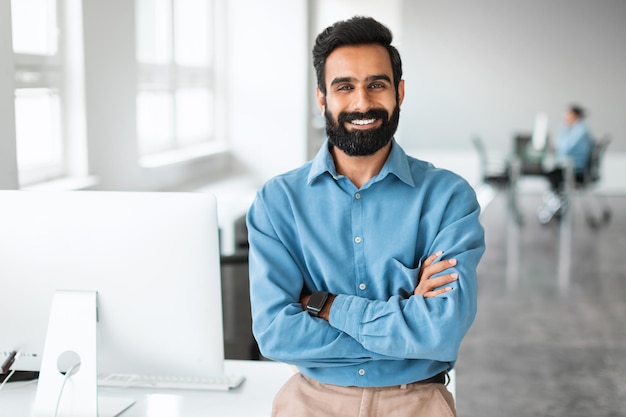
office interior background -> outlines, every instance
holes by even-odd
[[[10,1],[2,1],[0,41],[0,138],[0,184],[4,189],[33,185],[27,167],[18,167],[16,155],[15,87],[38,87],[61,99],[59,145],[49,146],[53,155],[35,156],[33,165],[52,160],[59,166],[39,179],[71,177],[76,180],[67,186],[106,190],[159,190],[183,188],[194,182],[207,184],[236,175],[250,177],[255,185],[312,157],[321,142],[320,113],[315,104],[310,52],[315,33],[336,20],[359,14],[374,15],[392,29],[403,59],[407,93],[397,140],[405,147],[424,159],[454,158],[454,167],[475,180],[478,167],[469,138],[479,134],[490,148],[509,151],[514,132],[531,130],[536,112],[548,113],[550,134],[554,137],[568,103],[577,102],[589,109],[589,124],[594,134],[611,134],[612,139],[603,186],[611,191],[623,188],[615,171],[624,166],[626,147],[624,109],[626,54],[621,45],[626,36],[624,2],[619,0],[584,1],[460,2],[442,4],[426,1],[290,1],[214,0],[208,20],[212,27],[187,36],[200,38],[193,45],[210,47],[197,62],[172,62],[166,50],[174,37],[154,10],[155,28],[136,15],[135,2],[123,0],[83,2],[78,0],[38,1],[27,0],[14,3],[59,4],[58,20],[61,24],[55,56],[12,52]],[[189,139],[178,145],[174,138],[172,109],[166,109],[178,89],[180,98],[188,91],[186,103],[198,103],[209,112],[203,124],[195,120],[189,133],[178,127]],[[143,114],[160,115],[146,123],[136,109],[141,97],[152,102]],[[153,146],[138,147],[138,126],[146,135],[155,134]],[[152,41],[136,46],[139,28]],[[199,143],[194,149],[180,150],[185,143]],[[188,44],[187,55],[199,54]],[[33,125],[32,118],[24,117],[26,125]]]
[[[244,212],[258,187],[270,177],[296,167],[311,158],[324,140],[323,120],[313,98],[315,85],[310,53],[317,32],[336,21],[358,14],[373,16],[390,27],[403,59],[406,93],[397,140],[410,154],[458,172],[476,186],[480,180],[479,162],[470,138],[480,136],[490,150],[506,154],[511,151],[514,134],[531,132],[536,113],[547,113],[549,136],[555,138],[568,103],[579,103],[589,111],[588,123],[594,136],[609,135],[612,140],[603,164],[599,190],[619,204],[626,190],[626,119],[625,115],[626,75],[626,3],[622,0],[537,0],[497,2],[488,0],[440,2],[421,0],[154,0],[17,0],[0,2],[0,189],[210,191],[218,196],[220,221],[226,241],[223,253],[233,251],[233,222]],[[615,225],[624,225],[618,204],[613,211]],[[528,194],[541,193],[545,184],[530,184]],[[19,43],[20,35],[34,33],[41,38]],[[612,250],[623,251],[623,235]],[[495,211],[487,222],[497,224],[506,218],[494,219]]]

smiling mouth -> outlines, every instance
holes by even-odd
[[[351,124],[359,126],[363,126],[373,124],[378,119],[356,119],[349,122],[351,123]]]

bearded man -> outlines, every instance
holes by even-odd
[[[452,416],[456,413],[452,394],[446,389],[446,374],[455,364],[460,344],[476,315],[477,286],[476,267],[485,250],[484,231],[478,220],[480,210],[473,188],[458,175],[407,155],[394,139],[404,95],[401,60],[389,30],[371,17],[357,17],[333,24],[318,35],[313,51],[313,62],[317,78],[317,100],[326,120],[327,140],[314,159],[299,168],[271,179],[260,189],[248,213],[250,286],[254,334],[264,357],[294,365],[299,370],[274,398],[273,416]]]

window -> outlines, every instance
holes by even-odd
[[[87,178],[86,132],[82,56],[82,10],[79,0],[11,0],[12,39],[15,67],[15,116],[17,155],[20,187],[35,185],[54,180],[71,178],[78,187],[76,179],[80,177],[88,182],[93,180]]]
[[[11,7],[13,49],[15,56],[15,102],[17,153],[20,184],[23,185],[57,177],[64,173],[64,150],[62,128],[61,58],[59,48],[58,9],[56,0],[12,0]]]
[[[18,164],[21,173],[31,173],[31,182],[34,173],[40,172],[34,180],[57,176],[62,173],[63,159],[63,150],[60,121],[61,120],[60,97],[57,88],[16,88],[15,106]]]
[[[213,73],[213,3],[209,0],[136,0],[136,57],[138,65],[138,87],[136,104],[137,116],[137,133],[140,157],[144,157],[167,152],[211,147],[215,139]]]

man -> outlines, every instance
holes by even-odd
[[[289,380],[274,400],[273,416],[432,416],[455,415],[453,399],[444,384],[446,372],[454,365],[460,343],[475,317],[477,292],[476,267],[484,251],[484,233],[478,219],[480,209],[471,186],[457,175],[406,155],[394,139],[404,94],[401,61],[390,31],[372,18],[356,17],[327,28],[317,38],[312,54],[317,77],[317,101],[327,120],[327,141],[314,159],[299,168],[268,181],[258,193],[248,213],[250,285],[254,335],[264,356],[295,365],[300,372]]]

